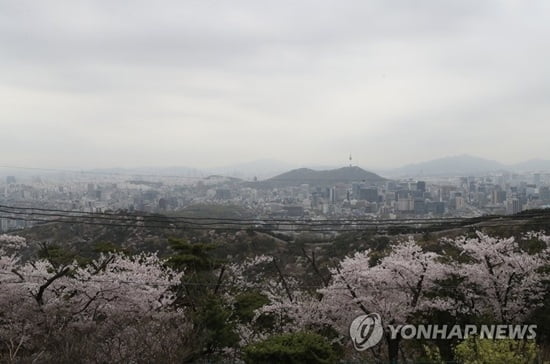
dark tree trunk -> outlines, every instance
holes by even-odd
[[[399,341],[400,341],[399,337],[392,339],[388,333],[386,337],[388,348],[388,355],[389,363],[392,364],[398,364],[399,350]]]
[[[436,343],[437,347],[438,347],[441,358],[445,363],[454,363],[455,361],[454,353],[453,348],[453,342],[450,340],[437,340]]]

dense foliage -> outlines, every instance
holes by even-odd
[[[246,363],[282,363],[305,364],[312,363],[326,364],[335,363],[338,358],[336,353],[326,339],[318,334],[302,332],[274,335],[265,340],[255,344],[252,344],[244,348],[243,356]]]
[[[530,364],[536,362],[537,352],[535,343],[531,341],[503,340],[495,340],[468,338],[458,345],[455,350],[459,361],[465,364],[499,364],[503,363],[526,364]]]
[[[243,360],[247,362],[336,362],[341,358],[347,360],[392,361],[421,358],[436,358],[440,361],[487,362],[486,357],[513,358],[518,355],[541,356],[547,345],[544,327],[536,342],[523,343],[512,341],[490,342],[476,339],[435,341],[392,338],[386,330],[382,343],[364,352],[354,351],[349,335],[349,325],[354,318],[364,313],[378,313],[384,323],[399,324],[441,323],[445,324],[536,323],[548,322],[548,271],[550,237],[542,233],[530,233],[514,238],[493,237],[479,232],[466,236],[440,239],[437,244],[427,239],[417,240],[409,237],[393,243],[386,239],[337,261],[322,260],[304,244],[295,252],[302,255],[300,262],[308,276],[292,274],[293,267],[276,257],[261,255],[237,261],[223,260],[213,254],[215,245],[170,238],[171,254],[165,259],[154,253],[129,254],[104,243],[94,259],[77,259],[58,246],[41,244],[33,257],[21,253],[29,243],[23,238],[6,235],[0,237],[0,362],[162,362]]]

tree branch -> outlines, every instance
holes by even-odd
[[[360,302],[356,293],[354,290],[345,279],[340,270],[338,266],[336,265],[335,267],[337,271],[337,272],[346,285],[347,288],[351,294],[353,298],[357,301],[359,306],[364,313],[368,315],[370,313],[364,305]]]
[[[307,255],[305,248],[302,247],[302,251],[307,260],[310,262],[314,271],[321,280],[325,288],[329,286],[329,280],[324,277],[321,273],[316,263],[315,256],[315,252],[313,249],[312,252],[311,257]]]
[[[275,257],[272,261],[276,268],[278,272],[282,282],[282,284],[287,294],[290,301],[291,302],[293,302],[293,299],[290,290],[284,277],[276,261]]]
[[[60,278],[64,276],[70,271],[70,267],[67,267],[58,272],[53,276],[48,279],[43,285],[41,285],[36,295],[34,296],[37,302],[40,306],[43,305],[43,296],[46,289],[55,281]]]
[[[215,296],[217,294],[222,282],[224,273],[226,268],[224,264],[221,268],[219,276],[217,282],[214,292]]]

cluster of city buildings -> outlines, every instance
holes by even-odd
[[[363,182],[302,184],[284,187],[267,187],[259,181],[247,182],[232,178],[215,176],[205,178],[195,177],[173,177],[108,175],[20,177],[7,175],[0,183],[0,205],[87,212],[125,211],[138,211],[164,213],[183,210],[187,207],[203,204],[216,204],[240,206],[249,210],[259,219],[280,218],[309,218],[313,219],[344,218],[381,219],[445,217],[472,217],[487,214],[513,214],[530,209],[550,207],[550,173],[511,174],[502,173],[484,176],[452,178],[435,178],[388,180],[378,183]],[[37,222],[0,209],[0,232],[28,227]]]

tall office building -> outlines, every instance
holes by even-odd
[[[506,206],[507,214],[516,214],[522,211],[522,209],[520,201],[518,198],[511,198],[506,201]]]

